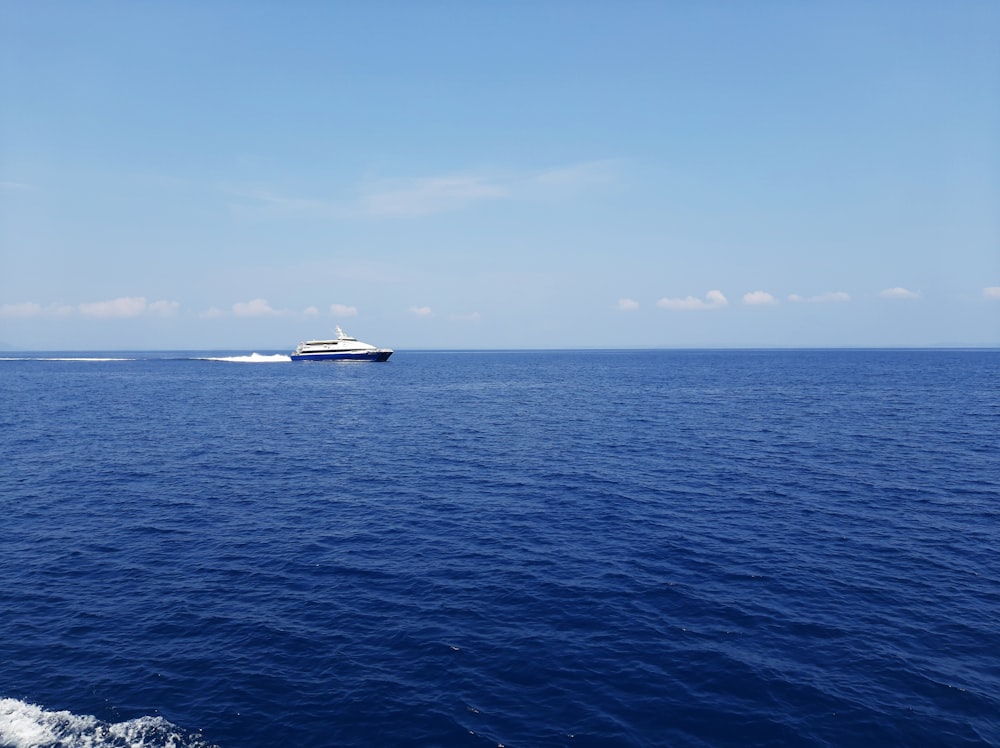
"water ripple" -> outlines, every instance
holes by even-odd
[[[8,745],[57,745],[52,725],[95,745],[398,745],[871,745],[972,746],[1000,743],[999,576],[995,570],[1000,490],[995,422],[1000,410],[1000,354],[979,352],[689,352],[398,355],[383,367],[222,366],[205,360],[3,361],[2,366],[0,525],[0,642],[0,738]],[[109,742],[115,724],[134,732]]]

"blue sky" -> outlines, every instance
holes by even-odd
[[[337,323],[363,340],[397,348],[478,348],[1000,345],[1000,4],[992,2],[392,2],[52,2],[0,2],[0,343],[19,349],[211,348],[273,350],[329,334]]]

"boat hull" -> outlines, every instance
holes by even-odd
[[[374,350],[372,351],[328,351],[298,354],[294,353],[290,356],[292,361],[347,361],[370,362],[386,362],[392,354],[393,350]]]

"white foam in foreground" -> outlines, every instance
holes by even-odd
[[[244,363],[274,363],[291,362],[290,356],[282,354],[264,355],[255,352],[248,356],[214,357],[208,357],[202,360]]]
[[[111,746],[125,748],[211,748],[207,743],[159,717],[143,717],[118,723],[108,723],[88,715],[76,715],[67,711],[47,711],[35,705],[14,699],[0,699],[0,745],[12,748],[99,748]]]

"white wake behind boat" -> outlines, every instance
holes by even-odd
[[[328,340],[312,340],[301,343],[290,355],[291,361],[364,361],[385,362],[392,354],[394,350],[381,348],[359,341],[353,337],[346,335],[341,328],[336,326],[337,338]]]

